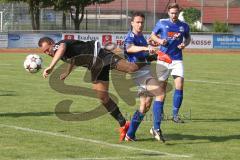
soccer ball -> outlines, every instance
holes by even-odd
[[[42,67],[42,62],[43,62],[42,58],[38,55],[34,54],[31,54],[29,55],[25,58],[24,65],[25,70],[31,73],[35,73],[39,71]]]

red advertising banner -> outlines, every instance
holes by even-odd
[[[112,41],[112,35],[102,35],[102,44],[103,46],[110,43],[111,45]]]

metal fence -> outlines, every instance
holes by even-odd
[[[231,19],[230,16],[232,16],[231,9],[238,7],[238,10],[240,10],[239,5],[240,4],[239,0],[116,0],[109,4],[103,4],[90,6],[85,9],[85,15],[83,20],[80,26],[80,31],[125,31],[129,29],[129,24],[131,13],[135,11],[141,11],[146,14],[145,25],[145,31],[151,31],[156,22],[159,18],[163,18],[167,16],[166,12],[167,6],[170,2],[176,2],[180,4],[183,8],[192,7],[197,8],[202,11],[202,16],[200,22],[207,21],[206,16],[207,12],[207,18],[214,16],[220,13],[211,12],[211,7],[216,7],[221,8],[224,13],[225,18],[223,18],[225,21],[231,23]],[[29,9],[27,4],[23,3],[0,3],[0,21],[1,31],[28,30],[32,30],[31,22],[31,18],[29,14]],[[63,30],[62,21],[63,13],[59,11],[55,11],[51,8],[42,8],[40,15],[40,30]],[[66,22],[66,30],[74,30],[74,24],[71,18],[69,13],[67,13]],[[235,29],[239,28],[239,24],[233,23]],[[209,9],[210,6],[210,11],[207,11],[207,7]],[[209,25],[209,21],[206,25]]]

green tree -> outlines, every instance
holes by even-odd
[[[201,15],[201,14],[200,10],[199,10],[195,8],[187,8],[183,10],[183,16],[185,20],[188,24],[193,25],[196,21],[200,19]]]
[[[66,16],[69,9],[69,6],[68,6],[63,3],[65,1],[59,0],[44,0],[41,6],[42,8],[53,7],[55,11],[62,11],[62,29],[65,30],[67,29],[66,20]]]
[[[217,21],[215,21],[213,25],[213,31],[215,32],[219,32],[223,33],[230,32],[230,28],[228,24]]]
[[[24,2],[26,2],[29,6],[29,10],[31,18],[32,29],[35,30],[40,30],[40,1],[38,0],[24,0]]]
[[[198,9],[194,8],[187,8],[183,10],[183,16],[185,20],[189,25],[190,26],[190,30],[193,32],[196,32],[201,31],[193,24],[196,22],[200,19],[201,15],[201,13]]]
[[[41,8],[46,7],[53,7],[57,10],[59,10],[63,11],[63,22],[65,19],[65,24],[66,22],[66,12],[69,11],[71,15],[72,20],[74,21],[75,29],[75,30],[79,30],[80,26],[80,24],[82,21],[84,17],[84,15],[85,7],[86,7],[93,4],[103,4],[108,3],[113,1],[115,0],[56,0],[58,1],[50,0],[0,0],[0,2],[9,2],[7,3],[16,2],[24,2],[28,4],[29,6],[29,12],[31,17],[32,29],[35,30],[39,30],[40,28],[40,12]]]
[[[86,7],[93,4],[104,4],[109,3],[115,0],[66,0],[59,0],[56,2],[54,6],[59,10],[63,10],[66,14],[67,9],[70,13],[72,21],[73,19],[75,30],[79,30],[80,26],[80,24],[84,18],[85,8]]]

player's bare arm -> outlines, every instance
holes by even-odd
[[[167,44],[167,40],[166,39],[162,39],[158,37],[155,33],[152,33],[150,36],[151,39],[160,45],[166,45]]]
[[[46,68],[43,72],[43,77],[46,78],[47,78],[47,77],[52,71],[57,63],[61,58],[63,56],[66,49],[66,48],[65,44],[62,43],[60,44],[58,49],[54,55],[54,56],[49,66],[49,67]]]
[[[129,45],[127,48],[127,52],[131,54],[132,54],[144,51],[151,53],[155,53],[155,48],[150,46],[137,46],[133,44]]]
[[[60,80],[64,80],[72,71],[75,65],[74,64],[74,60],[73,58],[70,62],[70,64],[69,62],[66,68],[65,67],[65,72],[63,72],[60,76]]]
[[[183,49],[190,44],[191,40],[191,36],[189,35],[188,37],[184,39],[184,42],[179,45],[178,46],[179,49]]]
[[[148,45],[155,47],[159,46],[160,44],[151,39],[151,38],[150,36],[147,40]]]

